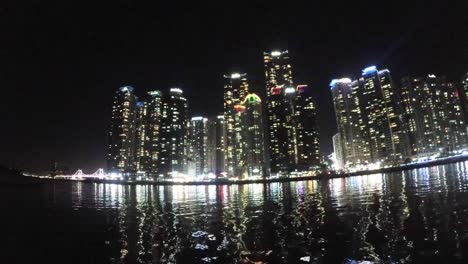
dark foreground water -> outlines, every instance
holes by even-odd
[[[325,181],[307,181],[301,182],[220,186],[131,186],[108,184],[62,183],[24,186],[14,185],[0,186],[0,263],[246,263],[250,260],[273,263],[358,263],[365,260],[377,263],[468,263],[468,162],[384,175],[380,174]]]

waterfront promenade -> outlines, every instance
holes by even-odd
[[[101,178],[89,178],[78,179],[65,178],[39,177],[31,176],[38,180],[32,181],[28,181],[28,183],[36,183],[53,181],[77,181],[97,183],[111,183],[118,184],[141,185],[223,185],[240,184],[261,183],[282,182],[286,182],[308,180],[323,180],[335,178],[341,178],[364,175],[395,172],[442,165],[446,164],[455,163],[468,160],[468,154],[453,156],[444,158],[440,158],[416,163],[404,164],[399,166],[382,168],[374,170],[368,170],[338,173],[333,171],[325,172],[312,176],[300,176],[290,177],[286,176],[278,177],[272,177],[257,179],[240,179],[232,180],[228,179],[198,180],[175,181],[169,180],[121,180]]]

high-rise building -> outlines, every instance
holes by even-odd
[[[208,173],[208,119],[200,116],[192,117],[191,119],[189,131],[189,147],[188,170],[188,174],[194,176],[198,176],[203,175]]]
[[[395,91],[395,87],[391,78],[390,71],[386,69],[380,71],[374,66],[365,68],[362,72],[362,76],[359,80],[361,84],[362,93],[359,93],[359,98],[363,120],[363,123],[366,128],[366,140],[369,142],[370,156],[372,163],[383,164],[395,164],[402,161],[406,153],[398,109],[399,105],[398,95]]]
[[[262,106],[260,97],[252,93],[246,96],[243,103],[245,107],[241,114],[242,132],[243,136],[242,139],[245,144],[243,149],[245,157],[246,175],[249,176],[266,176],[267,170],[265,161],[263,125]]]
[[[158,165],[160,153],[160,136],[162,125],[162,95],[161,91],[157,90],[152,91],[148,92],[149,98],[147,102],[147,122],[148,130],[146,138],[146,151],[150,161],[145,170],[145,171],[153,176],[155,176],[158,170]]]
[[[292,99],[285,96],[293,86],[292,72],[289,55],[289,51],[273,51],[268,53],[264,51],[264,64],[265,68],[267,104],[268,128],[268,136],[270,160],[270,169],[273,174],[289,172],[294,167],[295,161],[294,127],[292,123],[293,115],[293,107],[291,104]]]
[[[417,78],[407,77],[403,78],[400,87],[400,93],[402,97],[403,117],[404,128],[408,138],[408,145],[410,157],[425,156],[432,155],[438,152],[442,146],[442,131],[440,122],[442,121],[438,111],[436,110],[441,104],[441,93],[436,76],[431,74],[423,78]]]
[[[393,83],[389,70],[385,69],[380,71],[374,66],[363,69],[361,78],[354,81],[346,78],[332,80],[330,84],[332,92],[337,123],[343,157],[343,164],[345,168],[357,168],[361,166],[376,166],[398,164],[407,156],[407,145],[406,136],[402,127],[402,113],[399,94]]]
[[[464,120],[468,133],[468,72],[463,76],[459,92],[460,98],[464,115]]]
[[[269,143],[270,165],[271,173],[276,174],[284,174],[295,170],[304,171],[310,170],[321,163],[318,133],[316,122],[316,109],[311,96],[304,93],[307,89],[306,85],[293,86],[292,72],[289,55],[288,51],[274,51],[269,53],[264,53],[264,60],[266,80],[267,107],[268,125],[267,142]]]
[[[150,165],[150,159],[149,154],[147,151],[147,137],[149,130],[147,119],[148,113],[148,106],[146,102],[142,101],[137,102],[135,131],[136,129],[135,138],[135,151],[134,155],[135,168],[138,172],[142,172],[146,170]]]
[[[332,137],[334,153],[334,165],[335,169],[340,170],[344,168],[344,155],[343,151],[344,149],[342,145],[340,133],[337,133]]]
[[[360,106],[359,102],[358,92],[360,92],[359,81],[352,81],[348,78],[344,78],[340,79],[331,80],[330,86],[332,94],[337,124],[338,132],[335,136],[341,137],[335,141],[340,143],[334,147],[342,149],[335,149],[336,159],[341,153],[342,163],[342,167],[348,168],[370,163],[369,143],[364,140],[366,133]]]
[[[241,101],[248,93],[248,83],[246,74],[233,73],[229,76],[225,75],[224,92],[224,120],[226,128],[226,169],[229,176],[238,176],[239,171],[238,170],[242,165],[242,150],[238,149],[238,145],[242,143],[239,141],[240,133],[239,111],[241,107]]]
[[[171,88],[169,94],[163,98],[161,117],[160,148],[160,157],[158,163],[158,173],[166,177],[174,177],[180,173],[185,174],[187,169],[187,155],[188,150],[187,146],[188,140],[188,105],[187,100],[183,95],[183,91],[178,88]]]
[[[216,129],[217,125],[217,118],[215,117],[210,117],[212,118],[208,118],[207,127],[207,139],[206,156],[207,172],[210,174],[216,174],[216,156],[217,138],[218,134]],[[224,115],[223,118],[224,120]]]
[[[314,102],[312,96],[308,95],[308,85],[298,85],[295,92],[294,107],[294,113],[295,141],[296,146],[295,147],[296,165],[299,170],[312,170],[321,163],[320,147],[319,140],[319,135],[317,123],[317,116],[316,107]]]
[[[246,108],[244,104],[238,104],[234,106],[235,113],[234,120],[234,137],[233,144],[234,142],[233,154],[235,162],[233,166],[233,176],[243,178],[247,176],[247,143],[245,131],[244,115]]]
[[[136,141],[135,164],[136,170],[140,173],[144,173],[148,176],[155,177],[157,172],[158,160],[160,148],[159,147],[159,137],[161,126],[162,96],[161,91],[155,90],[148,92],[148,98],[141,102],[138,102],[137,107],[136,130]]]
[[[450,152],[466,148],[466,127],[463,117],[459,93],[452,83],[446,81],[445,77],[436,77],[433,73],[422,78],[404,77],[400,87],[401,101],[403,112],[404,130],[408,138],[408,145],[411,158],[421,158]]]
[[[109,142],[107,158],[107,167],[109,172],[130,172],[134,170],[135,134],[135,128],[136,110],[137,98],[134,94],[134,88],[130,86],[125,86],[120,88],[115,92],[114,97],[111,120],[109,132]]]
[[[208,173],[212,173],[217,176],[226,176],[226,128],[225,124],[224,115],[221,114],[208,120],[208,126],[207,155],[207,159]]]

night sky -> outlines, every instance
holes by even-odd
[[[337,131],[328,83],[331,79],[339,77],[352,77],[360,74],[361,69],[370,65],[389,69],[396,81],[406,74],[444,74],[457,81],[468,68],[468,9],[463,0],[450,7],[443,1],[420,2],[376,1],[308,1],[316,4],[298,4],[288,0],[276,5],[273,1],[228,1],[214,5],[203,2],[171,4],[145,5],[132,1],[74,1],[60,1],[56,4],[47,4],[43,1],[31,1],[25,6],[12,1],[11,5],[0,6],[0,23],[2,30],[0,41],[0,83],[1,95],[0,164],[35,170],[48,170],[54,160],[72,169],[83,168],[87,173],[105,166],[107,135],[113,92],[120,86],[133,85],[138,95],[154,89],[166,90],[170,87],[181,87],[189,100],[190,114],[212,116],[222,111],[223,74],[234,71],[247,72],[254,91],[264,91],[263,51],[269,51],[274,48],[289,49],[291,56],[295,82],[308,84],[317,102],[323,155],[332,152],[331,136]]]

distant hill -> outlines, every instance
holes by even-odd
[[[19,177],[24,176],[17,170],[11,169],[0,165],[0,178],[9,177]]]
[[[20,171],[2,166],[0,166],[0,184],[31,184],[41,182],[37,179],[30,177],[25,177]]]

